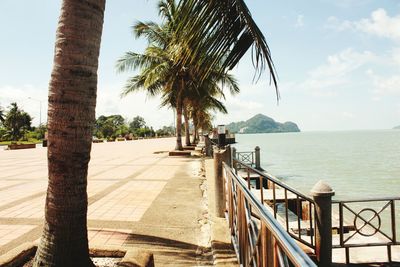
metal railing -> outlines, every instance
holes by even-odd
[[[308,257],[293,239],[274,217],[253,193],[248,187],[243,179],[236,174],[226,163],[223,163],[224,177],[224,189],[226,197],[226,206],[232,241],[241,266],[261,266],[265,267],[274,266],[294,266],[298,267],[311,266],[316,267],[315,263]]]
[[[291,237],[313,250],[315,250],[315,205],[314,200],[282,182],[277,178],[267,173],[254,168],[237,159],[233,159],[233,164],[236,174],[240,173],[247,182],[247,186],[249,190],[255,192],[260,202],[266,205],[266,207],[273,215],[285,228],[287,232]],[[252,180],[255,181],[259,188],[257,191],[257,186],[252,185]]]
[[[237,160],[246,164],[246,165],[253,166],[251,167],[255,166],[255,152],[253,151],[249,151],[251,152],[236,152],[236,156],[235,154]]]
[[[396,245],[400,245],[398,234],[396,228],[399,218],[400,197],[394,197],[390,198],[382,198],[347,200],[333,200],[331,217],[332,227],[332,248],[336,249],[339,248],[345,249],[346,264],[350,263],[350,248],[378,246],[386,246],[388,262],[392,262],[392,247]],[[305,195],[293,188],[285,184],[272,175],[262,171],[260,171],[238,159],[233,159],[233,165],[235,169],[235,173],[240,175],[245,183],[247,182],[247,187],[267,208],[286,230],[291,237],[308,247],[315,252],[316,250],[316,234],[317,228],[315,211],[316,204],[313,198]]]
[[[386,246],[389,263],[392,261],[392,254],[391,249],[393,245],[400,245],[396,235],[396,201],[400,202],[400,197],[394,197],[392,198],[377,198],[369,199],[347,200],[334,200],[332,205],[337,205],[338,223],[339,221],[338,229],[339,239],[333,241],[333,248],[345,248],[346,262],[350,263],[350,248],[355,247],[380,246]]]

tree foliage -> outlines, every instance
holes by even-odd
[[[130,122],[129,126],[129,130],[133,132],[137,131],[137,130],[146,126],[146,123],[143,117],[139,116],[135,116],[131,122]]]
[[[185,16],[184,12],[189,12],[182,6],[176,5],[175,0],[160,0],[159,9],[163,22],[159,24],[152,22],[138,22],[133,27],[133,31],[136,38],[143,37],[148,40],[148,45],[143,54],[132,52],[128,52],[118,60],[116,67],[119,72],[135,70],[139,69],[140,73],[128,79],[121,96],[140,90],[146,91],[149,96],[161,95],[161,106],[168,106],[174,108],[177,114],[177,141],[176,150],[182,150],[181,137],[181,118],[183,113],[185,120],[186,138],[189,134],[188,111],[191,104],[196,102],[196,107],[205,110],[205,105],[198,104],[207,102],[207,105],[221,111],[226,112],[226,108],[221,101],[225,96],[224,91],[225,86],[232,93],[239,93],[239,86],[233,76],[226,73],[222,65],[223,60],[214,58],[215,54],[211,53],[206,49],[198,49],[197,45],[185,41],[187,34],[185,29],[177,30],[180,26],[180,20]],[[212,36],[204,35],[202,45],[213,45],[206,42]],[[195,61],[187,61],[183,59],[188,52]],[[202,67],[197,66],[197,62],[202,62]],[[216,59],[221,64],[215,64]],[[186,144],[190,143],[187,138]]]
[[[0,106],[0,125],[3,123],[5,118],[3,117],[5,116],[3,107]]]
[[[216,66],[222,64],[221,71],[229,70],[236,66],[249,49],[252,49],[252,60],[256,71],[255,77],[261,74],[265,69],[269,70],[271,79],[276,88],[277,98],[279,98],[276,75],[274,66],[269,48],[265,37],[253,19],[249,10],[244,0],[226,0],[210,1],[188,0],[179,0],[177,9],[181,10],[176,29],[176,31],[184,34],[183,41],[185,46],[194,48],[194,51],[202,51],[200,53],[213,55],[211,64],[204,64],[203,60],[198,58],[189,51],[186,53],[180,54],[178,60],[185,65],[190,64],[195,66],[201,72],[208,72]],[[205,77],[202,74],[200,78]]]
[[[102,115],[97,118],[94,129],[94,137],[101,139],[113,140],[118,137],[128,138],[135,137],[155,137],[155,132],[153,127],[146,126],[145,118],[138,116],[134,117],[131,122],[126,121],[121,115],[114,115],[106,116]]]
[[[128,132],[125,126],[125,119],[120,115],[115,115],[105,116],[101,115],[103,116],[98,117],[95,123],[95,126],[94,135],[98,138],[114,139],[119,135],[123,136],[124,135]]]
[[[13,141],[17,141],[21,139],[27,131],[31,130],[31,123],[32,119],[30,115],[18,107],[17,103],[13,102],[10,106],[8,111],[4,118],[3,124],[5,129],[5,133],[4,137],[9,140]]]

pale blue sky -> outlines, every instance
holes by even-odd
[[[393,0],[337,0],[283,1],[247,0],[248,4],[259,26],[267,37],[278,74],[282,100],[277,105],[273,89],[270,85],[267,73],[256,84],[252,83],[253,70],[249,56],[233,71],[239,80],[242,91],[240,95],[226,98],[229,115],[218,115],[214,123],[228,123],[232,121],[244,120],[258,113],[262,113],[281,121],[291,120],[299,124],[302,130],[388,129],[400,124],[400,2]],[[55,35],[61,0],[0,0],[0,106],[7,107],[11,101],[17,101],[23,108],[35,117],[34,124],[39,121],[39,103],[27,97],[43,100],[42,121],[45,121],[47,91],[52,65]],[[142,52],[145,44],[144,40],[134,40],[130,33],[130,26],[136,21],[158,20],[155,0],[125,0],[111,1],[107,3],[99,69],[97,115],[121,114],[129,119],[141,114],[150,125],[157,128],[163,125],[171,125],[173,119],[172,110],[160,109],[158,99],[148,99],[141,93],[120,99],[119,94],[128,74],[116,74],[114,67],[116,60],[126,51]]]

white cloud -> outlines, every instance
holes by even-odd
[[[47,119],[47,99],[48,91],[46,86],[36,86],[27,84],[19,87],[5,85],[7,86],[0,87],[0,105],[7,110],[9,105],[13,102],[16,102],[20,108],[29,113],[33,118],[33,125],[38,125],[40,118],[40,112],[41,114],[41,120],[43,124]]]
[[[172,110],[160,107],[160,97],[148,98],[144,92],[140,92],[129,95],[123,98],[120,97],[121,87],[120,85],[99,85],[96,109],[96,116],[104,115],[121,114],[124,118],[131,120],[136,116],[140,116],[144,118],[148,126],[152,126],[157,129],[165,125],[173,125],[174,116]]]
[[[245,96],[249,94],[248,91],[242,93],[238,96],[228,96],[224,102],[226,106],[229,113],[227,114],[220,114],[222,113],[215,114],[216,116],[214,122],[216,124],[231,122],[235,121],[246,120],[255,115],[259,113],[265,113],[265,105],[257,101],[251,100],[247,100]]]
[[[120,114],[129,120],[138,115],[143,117],[148,125],[152,126],[156,129],[165,125],[173,125],[173,111],[166,108],[159,108],[159,98],[146,99],[145,93],[139,93],[131,95],[121,99],[119,95],[121,87],[119,85],[109,86],[104,86],[100,85],[97,92],[96,116],[116,114]],[[18,106],[30,114],[33,118],[33,125],[39,125],[40,109],[40,103],[35,99],[42,101],[42,107],[41,111],[42,119],[42,123],[47,121],[47,102],[48,88],[30,85],[25,85],[20,87],[12,86],[6,86],[0,87],[0,105],[7,110],[10,103],[17,102]],[[30,96],[36,100],[29,99]]]
[[[294,26],[296,28],[302,28],[304,25],[304,15],[301,15],[301,14],[297,16],[297,18],[296,22]]]
[[[395,40],[400,40],[400,15],[392,17],[388,16],[387,12],[383,9],[378,9],[373,11],[370,18],[361,20],[357,22],[354,22],[354,26],[356,29],[366,33]]]
[[[338,18],[334,16],[329,16],[326,23],[324,28],[339,31],[343,31],[352,29],[352,22],[348,21],[349,20],[342,21]]]
[[[339,7],[344,8],[352,8],[365,5],[372,1],[370,0],[337,0],[333,1],[329,0],[324,0],[322,1],[326,2],[330,4],[333,4]]]
[[[395,47],[397,48],[393,48],[391,52],[391,57],[394,63],[400,66],[400,47]]]
[[[371,13],[371,16],[357,21],[351,21],[347,20],[341,21],[335,17],[328,17],[326,28],[333,29],[340,31],[349,30],[359,31],[368,34],[386,38],[397,41],[400,41],[400,14],[392,17],[388,15],[385,9],[379,8]]]
[[[341,111],[341,116],[346,119],[354,119],[355,117],[355,115],[353,113],[345,111],[343,111],[342,113]]]
[[[400,75],[394,75],[386,77],[378,75],[371,71],[367,73],[372,79],[373,80],[374,88],[373,92],[374,94],[373,99],[375,100],[379,100],[382,98],[380,97],[389,96],[400,96]]]
[[[308,90],[311,95],[319,97],[331,97],[336,95],[336,90],[341,87],[352,83],[351,74],[366,64],[377,60],[377,57],[371,51],[357,52],[352,49],[348,48],[336,54],[328,56],[326,63],[317,67],[309,72],[308,76],[304,82],[299,85],[306,90]]]
[[[397,113],[400,118],[400,102],[397,106]]]
[[[369,51],[365,51],[361,53],[357,52],[350,48],[348,48],[336,54],[327,57],[327,63],[318,67],[310,72],[310,77],[342,77],[349,73],[349,72],[353,71],[368,62],[374,61],[375,57],[373,53]]]

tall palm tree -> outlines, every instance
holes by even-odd
[[[193,138],[193,142],[195,142],[198,128],[197,126],[198,122],[196,117],[198,112],[207,111],[209,110],[218,111],[226,114],[227,112],[226,108],[223,104],[219,99],[225,99],[225,89],[228,89],[231,95],[234,95],[240,92],[240,89],[237,80],[230,74],[222,72],[218,68],[211,71],[207,77],[197,82],[199,86],[198,90],[195,90],[195,94],[188,95],[186,100],[188,104],[189,113],[189,117],[193,120],[194,131]]]
[[[149,44],[143,55],[131,52],[125,54],[117,63],[117,71],[123,71],[140,68],[141,73],[127,81],[123,95],[139,90],[145,90],[152,96],[159,94],[163,94],[163,105],[169,104],[177,110],[177,137],[176,150],[182,150],[181,129],[181,124],[182,112],[185,118],[186,140],[186,145],[190,145],[188,116],[186,107],[189,99],[199,97],[198,91],[208,92],[212,95],[221,89],[215,88],[219,82],[223,84],[230,83],[229,86],[235,90],[232,90],[238,93],[239,89],[235,81],[221,69],[221,66],[213,64],[215,60],[211,55],[207,54],[208,50],[195,50],[194,47],[187,47],[182,38],[186,36],[184,32],[174,32],[179,25],[178,19],[182,17],[180,13],[184,9],[179,9],[173,0],[162,0],[159,4],[160,12],[165,22],[160,25],[152,22],[148,23],[138,23],[133,27],[135,36],[138,37],[145,36]],[[183,65],[178,55],[183,55],[189,51],[193,57],[202,62],[203,66],[212,65],[212,68],[204,68],[209,71],[204,72],[195,65],[189,64]]]
[[[57,35],[54,64],[50,85],[49,100],[49,145],[48,149],[49,183],[47,193],[44,231],[34,261],[34,266],[92,266],[88,256],[87,233],[86,229],[87,197],[86,191],[87,167],[90,156],[92,126],[95,120],[94,114],[97,86],[97,68],[105,4],[105,0],[63,0]],[[259,30],[253,30],[255,25],[246,9],[240,9],[244,4],[244,0],[222,0],[216,1],[180,0],[177,8],[194,8],[179,19],[180,25],[173,31],[179,33],[181,27],[186,27],[186,31],[190,33],[185,41],[196,45],[196,39],[201,41],[201,35],[213,30],[213,22],[218,24],[214,31],[220,35],[207,42],[208,50],[221,57],[215,59],[215,65],[220,64],[220,60],[231,50],[229,59],[224,65],[232,68],[251,46],[238,45],[251,39],[256,49],[256,69],[262,71],[266,62],[275,83],[275,76],[269,51],[264,38]],[[188,61],[194,63],[201,72],[201,61],[197,62],[192,56],[192,51],[186,50],[175,56],[186,66]],[[238,23],[231,23],[236,15]],[[210,70],[214,66],[207,66],[204,70]],[[203,42],[197,44],[200,51]],[[235,11],[232,7],[240,7]],[[231,19],[221,19],[229,16]],[[174,0],[167,0],[168,4]],[[218,45],[222,41],[224,45]]]
[[[88,250],[87,223],[87,177],[92,139],[92,130],[95,120],[98,60],[101,38],[105,5],[105,0],[63,0],[56,38],[54,62],[49,89],[48,126],[48,172],[49,178],[45,208],[45,219],[43,233],[35,257],[33,266],[94,266],[89,257]]]
[[[160,13],[164,19],[164,23],[160,25],[152,22],[148,23],[137,23],[133,28],[136,37],[145,37],[148,41],[149,45],[143,54],[139,54],[131,52],[126,53],[117,63],[117,71],[123,71],[140,68],[141,73],[128,80],[124,90],[123,95],[140,90],[146,90],[150,96],[162,94],[162,101],[163,105],[169,105],[175,108],[177,113],[177,135],[176,150],[183,150],[181,133],[182,117],[182,112],[185,117],[185,125],[187,130],[186,137],[186,145],[190,144],[188,129],[188,122],[186,109],[184,109],[185,99],[189,95],[200,86],[196,84],[197,74],[194,69],[189,65],[181,65],[175,58],[176,55],[191,49],[182,45],[181,33],[174,33],[177,22],[176,20],[179,16],[174,0],[163,0],[159,2]]]

